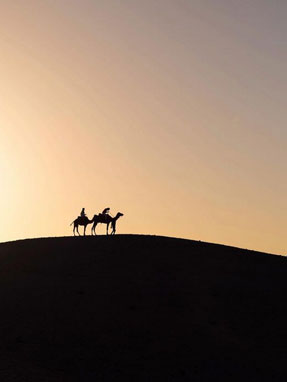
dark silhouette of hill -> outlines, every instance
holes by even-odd
[[[224,246],[171,238],[134,235],[53,238],[18,241],[0,244],[0,328],[1,332],[0,351],[0,381],[211,381],[285,381],[287,376],[286,357],[287,327],[286,301],[287,258]]]

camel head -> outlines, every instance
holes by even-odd
[[[116,216],[116,218],[118,218],[122,216],[124,216],[124,214],[120,212],[118,212]]]

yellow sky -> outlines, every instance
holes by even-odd
[[[84,206],[89,217],[109,206],[115,215],[118,210],[126,214],[118,223],[118,233],[142,233],[174,236],[219,243],[276,253],[285,253],[287,139],[285,102],[287,88],[286,75],[286,2],[216,0],[161,0],[155,1],[121,0],[26,0],[0,1],[0,82],[0,162],[2,219],[0,225],[0,241],[31,237],[69,235],[71,231],[69,224]],[[104,227],[98,227],[98,233],[104,233]]]

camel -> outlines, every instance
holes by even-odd
[[[119,211],[115,217],[111,217],[111,216],[107,214],[106,215],[100,214],[98,215],[94,215],[93,220],[92,218],[93,224],[91,232],[92,235],[96,235],[96,234],[95,230],[98,223],[102,223],[107,225],[106,232],[107,236],[109,234],[108,232],[109,224],[111,224],[112,228],[111,236],[112,235],[116,233],[116,221],[120,218],[118,217],[125,216],[121,213]]]
[[[84,237],[86,233],[86,228],[88,224],[90,224],[94,222],[94,219],[90,220],[86,216],[82,217],[80,216],[74,220],[70,225],[74,224],[73,228],[73,232],[75,237],[75,231],[77,232],[79,236],[81,236],[79,232],[78,227],[79,225],[84,226]]]

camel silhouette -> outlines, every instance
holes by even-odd
[[[115,234],[116,232],[116,222],[121,216],[125,216],[120,212],[118,212],[115,217],[111,217],[110,215],[106,214],[102,215],[104,214],[94,215],[94,216],[92,220],[93,221],[93,225],[91,230],[91,234],[94,235],[96,235],[96,231],[95,230],[98,223],[102,223],[107,225],[106,229],[106,233],[108,236],[109,232],[108,234],[109,225],[111,224],[112,230],[111,235]]]
[[[87,216],[80,216],[74,220],[70,225],[74,224],[73,229],[73,233],[75,237],[75,232],[77,232],[79,236],[81,236],[78,229],[79,225],[82,226],[84,226],[84,237],[86,233],[86,229],[87,225],[92,223],[94,222],[93,218],[92,220],[89,220]]]

